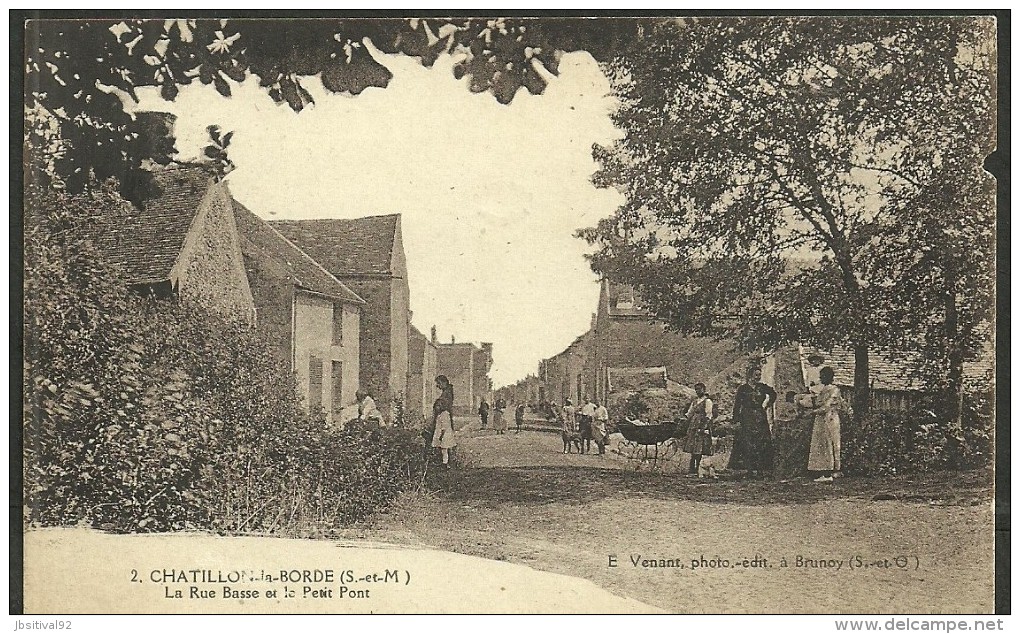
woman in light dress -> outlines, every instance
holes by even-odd
[[[822,367],[818,376],[823,386],[814,399],[816,406],[810,410],[814,418],[808,464],[808,471],[821,472],[815,482],[832,482],[834,475],[841,469],[840,460],[841,446],[840,442],[841,426],[840,412],[848,409],[838,387],[834,383],[834,371],[829,367]]]
[[[442,392],[433,404],[433,426],[434,430],[431,442],[431,446],[440,450],[443,467],[449,469],[450,450],[457,445],[452,423],[453,391],[452,385],[445,375],[439,375],[436,379],[436,386]]]

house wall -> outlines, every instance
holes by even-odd
[[[356,346],[337,345],[337,339],[334,335],[334,302],[327,298],[298,290],[294,297],[294,369],[297,380],[299,393],[308,408],[321,407],[326,413],[327,419],[336,421],[342,417],[341,409],[355,400],[352,387],[356,386],[358,351]],[[356,329],[356,311],[341,312],[341,331],[346,335]],[[334,362],[340,363],[340,392],[336,393]],[[348,328],[343,329],[345,316],[348,321]]]
[[[390,283],[390,351],[389,374],[388,378],[390,393],[393,398],[407,400],[407,375],[409,367],[409,291],[406,278],[395,278]]]
[[[257,259],[246,256],[244,259],[256,311],[256,327],[263,339],[269,343],[271,352],[280,364],[291,369],[293,362],[292,345],[293,323],[293,299],[294,287],[280,263],[262,258]]]
[[[409,343],[409,369],[407,381],[407,407],[409,424],[418,424],[423,418],[431,415],[432,404],[438,395],[435,386],[435,378],[439,373],[437,365],[437,348],[423,336],[412,334]]]
[[[638,318],[609,318],[602,324],[596,338],[596,344],[599,348],[596,383],[596,398],[604,399],[606,395],[606,367],[631,368],[666,367],[668,380],[688,385],[707,380],[725,369],[734,361],[742,356],[730,342],[721,342],[699,337],[690,337],[667,331],[663,325]]]
[[[476,411],[474,395],[473,346],[469,344],[439,344],[437,354],[439,374],[443,374],[449,378],[454,388],[454,413],[460,415],[470,414]]]
[[[402,240],[402,231],[399,217],[395,223],[394,240],[391,255],[391,268],[392,278],[390,286],[390,372],[389,379],[390,391],[394,398],[406,400],[407,384],[407,375],[409,367],[408,348],[410,332],[410,317],[409,286],[406,261]]]
[[[340,422],[345,422],[356,416],[356,393],[360,383],[360,307],[349,304],[340,304],[341,316],[341,331],[343,372],[341,397],[343,405],[348,408]]]
[[[472,383],[472,401],[471,405],[472,411],[477,411],[483,399],[491,402],[491,397],[492,385],[488,373],[491,368],[492,362],[492,344],[482,344],[482,349],[472,349],[473,358],[472,363],[473,372]]]
[[[214,184],[209,189],[201,204],[171,276],[177,282],[179,293],[182,299],[195,302],[215,312],[251,323],[255,320],[255,305],[247,277],[231,200],[225,186],[221,184]]]
[[[392,280],[388,278],[368,278],[340,277],[341,281],[367,302],[361,309],[360,326],[360,386],[371,394],[380,410],[388,420],[392,420],[392,399],[394,394],[390,386],[393,369],[392,360],[392,335],[391,314]],[[406,373],[406,363],[402,372]]]

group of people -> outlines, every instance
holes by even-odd
[[[768,413],[777,400],[776,390],[762,382],[761,365],[755,364],[748,369],[744,382],[735,391],[732,418],[736,426],[734,442],[727,469],[733,471],[743,471],[753,478],[763,478],[772,473],[775,455],[771,426]],[[817,482],[831,482],[840,472],[840,436],[841,420],[849,409],[834,381],[834,371],[826,366],[819,371],[820,386],[813,386],[811,393],[798,396],[791,392],[786,399],[796,404],[803,414],[814,416],[807,470],[816,474]],[[581,408],[575,407],[570,399],[566,399],[562,408],[553,407],[553,415],[560,420],[565,453],[569,453],[573,439],[579,440],[581,453],[589,452],[592,439],[596,442],[600,455],[605,453],[609,415],[606,407],[589,398]],[[691,477],[699,474],[703,457],[713,455],[714,421],[717,415],[715,406],[703,383],[696,383],[694,398],[684,413],[687,429],[682,444],[682,450],[690,455],[687,472]]]
[[[777,400],[776,390],[762,382],[761,366],[754,365],[749,368],[744,382],[735,391],[732,416],[736,429],[733,447],[727,468],[733,471],[746,471],[751,478],[762,478],[773,471],[775,452],[768,413]],[[840,443],[841,421],[849,409],[834,381],[834,370],[824,366],[819,373],[820,386],[805,395],[787,394],[787,401],[796,404],[803,414],[814,416],[807,469],[817,474],[816,482],[831,482],[840,472]],[[608,437],[609,414],[606,406],[588,397],[580,408],[567,398],[561,408],[553,407],[553,414],[560,422],[564,445],[563,452],[568,453],[575,441],[580,453],[589,453],[594,440],[600,455],[604,455]],[[682,449],[690,455],[688,475],[698,475],[703,456],[713,455],[713,424],[717,411],[703,382],[695,385],[695,396],[683,415],[688,423]],[[423,432],[427,445],[440,453],[443,466],[448,468],[451,450],[457,443],[453,426],[453,386],[445,375],[435,378],[440,395],[434,402],[431,422]],[[491,412],[492,425],[497,434],[506,433],[507,425],[504,415],[507,405],[503,399],[498,399],[492,408],[483,400],[478,411],[483,429],[487,429]],[[359,392],[359,417],[367,420],[380,415],[370,396]],[[515,422],[519,433],[524,419],[525,406],[522,402],[515,407]]]
[[[608,436],[609,413],[606,407],[593,399],[587,397],[584,404],[578,409],[568,397],[561,408],[553,408],[553,413],[560,421],[564,445],[563,452],[569,453],[576,435],[580,453],[587,453],[591,451],[591,444],[593,440],[596,444],[599,455],[604,455]]]
[[[508,426],[504,413],[507,408],[507,404],[505,400],[501,398],[496,400],[495,404],[490,408],[489,404],[483,399],[479,407],[478,414],[480,419],[482,431],[488,428],[489,421],[489,414],[492,413],[492,427],[497,435],[505,434],[507,430]],[[527,406],[523,403],[519,403],[515,408],[514,418],[517,432],[521,431]]]
[[[733,407],[733,421],[737,426],[728,469],[746,471],[750,477],[764,477],[773,471],[775,453],[768,413],[778,398],[773,388],[761,382],[762,374],[760,366],[754,364],[747,372],[745,382],[736,389]],[[841,418],[849,409],[834,381],[834,371],[829,367],[822,367],[819,373],[820,386],[799,398],[794,392],[787,393],[787,400],[797,405],[803,414],[814,416],[807,469],[816,474],[816,482],[831,482],[840,472],[840,446]],[[711,438],[711,402],[704,393],[704,386],[696,386],[698,395],[688,412],[689,427],[685,447],[691,454],[690,470],[695,473],[700,457],[711,451],[710,440],[706,443],[701,437]]]

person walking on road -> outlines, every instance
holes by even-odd
[[[577,430],[576,415],[577,409],[572,403],[571,399],[567,398],[565,401],[562,411],[565,425],[569,426],[571,432],[576,432]]]
[[[521,433],[521,429],[524,419],[525,411],[526,407],[524,403],[517,404],[515,411],[515,417],[516,429],[517,433]]]
[[[480,418],[481,424],[481,429],[483,430],[487,429],[490,408],[489,404],[483,399],[481,402],[478,412]]]
[[[493,413],[493,428],[498,436],[504,434],[507,428],[507,423],[504,416],[504,412],[506,408],[506,402],[502,399],[497,399]]]

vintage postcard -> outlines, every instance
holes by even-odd
[[[206,15],[165,19],[33,17],[24,21],[23,501],[24,614],[442,613],[971,614],[967,629],[994,629],[995,591],[996,173],[1009,160],[997,155],[999,50],[996,15],[871,16],[425,17],[237,18]]]

